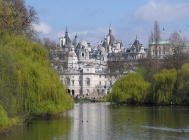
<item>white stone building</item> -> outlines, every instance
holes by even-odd
[[[73,41],[69,38],[67,28],[64,37],[59,38],[59,44],[56,50],[51,50],[50,54],[52,55],[52,64],[58,71],[61,79],[63,83],[67,85],[68,93],[72,95],[85,95],[96,94],[103,95],[109,93],[111,89],[112,85],[117,80],[113,77],[110,77],[108,72],[107,65],[107,61],[115,60],[114,59],[115,54],[121,53],[122,57],[126,59],[137,59],[145,57],[146,53],[143,46],[140,43],[136,37],[136,39],[129,49],[125,49],[121,41],[115,39],[112,33],[111,27],[109,27],[109,33],[105,37],[103,41],[99,42],[97,47],[91,47],[89,42],[88,44],[85,40],[80,41],[77,35],[77,33]]]

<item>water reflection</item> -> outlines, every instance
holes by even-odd
[[[128,140],[142,139],[146,140],[147,139],[189,139],[189,118],[188,120],[189,113],[189,109],[186,107],[139,107],[117,106],[111,105],[108,103],[87,103],[85,104],[75,104],[74,110],[68,113],[67,116],[73,117],[74,122],[71,129],[70,138],[72,140],[117,140],[117,139],[121,140],[130,139]]]
[[[128,140],[147,140],[178,139],[189,139],[189,107],[181,107],[177,106],[169,107],[139,107],[119,106],[115,106],[108,103],[79,103],[74,105],[74,109],[64,114],[63,118],[52,120],[35,120],[31,122],[28,126],[23,127],[19,127],[10,133],[7,133],[7,135],[1,135],[0,139],[5,140],[10,140],[14,139],[19,140]]]
[[[66,117],[58,119],[34,120],[30,123],[28,125],[22,126],[17,127],[12,130],[8,133],[3,135],[0,135],[0,139],[3,140],[44,140],[57,139],[61,138],[62,139],[68,139],[68,138],[70,131],[72,121],[71,118],[67,117]]]
[[[71,129],[71,133],[70,138],[72,140],[89,140],[89,139],[93,140],[107,139],[107,135],[105,133],[107,128],[110,128],[111,123],[107,122],[109,121],[110,112],[111,111],[107,109],[107,105],[108,107],[109,103],[103,104],[105,103],[87,103],[85,104],[75,104],[75,106],[74,111],[69,112],[68,115],[68,116],[73,117],[74,121],[73,125]]]

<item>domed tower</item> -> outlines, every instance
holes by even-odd
[[[75,52],[74,46],[70,44],[69,48],[68,57],[68,68],[76,68],[77,70],[78,66],[78,60],[77,56]]]
[[[81,60],[86,60],[87,59],[88,61],[89,57],[89,51],[90,49],[86,41],[84,40],[81,42],[80,42],[77,48],[77,54],[78,52],[77,56],[78,54],[78,59]]]
[[[107,36],[107,41],[108,45],[109,45],[113,46],[115,39],[112,33],[112,30],[110,25],[109,30],[109,34]]]
[[[108,52],[108,46],[107,39],[106,36],[102,45],[105,49],[106,52]]]
[[[134,46],[136,48],[136,52],[140,52],[141,45],[138,39],[137,40],[137,35],[136,38],[132,46]]]
[[[100,53],[100,58],[101,62],[106,62],[107,60],[107,53],[105,49],[102,45],[100,45],[98,46],[98,50]]]

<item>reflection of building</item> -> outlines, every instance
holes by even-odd
[[[73,124],[71,128],[70,135],[70,139],[73,140],[87,140],[91,139],[100,140],[108,140],[108,136],[109,136],[105,130],[109,131],[106,129],[109,128],[113,127],[114,130],[114,126],[111,125],[111,117],[110,110],[108,107],[109,103],[105,103],[93,104],[84,103],[82,104],[75,104],[74,110],[71,110],[73,111],[67,113],[68,115],[72,117],[74,123]]]
[[[74,40],[72,42],[68,36],[68,32],[66,28],[65,36],[60,38],[59,44],[56,50],[51,51],[52,58],[53,65],[58,71],[60,75],[62,81],[67,85],[68,91],[71,95],[96,94],[107,94],[110,90],[112,85],[115,81],[115,78],[109,76],[107,68],[107,61],[115,60],[114,57],[119,53],[126,59],[137,59],[145,57],[146,53],[143,47],[139,42],[137,37],[130,49],[124,48],[122,42],[118,40],[113,36],[111,27],[110,26],[108,35],[106,35],[103,41],[99,42],[97,47],[91,47],[90,43],[88,43],[84,40],[80,41],[76,33]],[[54,63],[53,61],[56,61],[55,60],[61,63]]]

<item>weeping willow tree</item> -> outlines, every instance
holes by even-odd
[[[176,100],[178,103],[187,102],[188,104],[189,100],[189,63],[187,63],[183,65],[182,66],[178,73],[178,82],[177,80],[178,85],[176,86],[178,86],[176,94]]]
[[[171,102],[171,101],[173,98],[173,91],[175,83],[177,79],[177,71],[175,69],[171,69],[169,70],[163,69],[162,71],[153,75],[154,80],[153,91],[153,99],[155,103],[167,103]]]
[[[30,41],[20,36],[12,35],[5,33],[0,40],[0,104],[7,113],[7,117],[20,117],[24,115],[31,115],[35,114],[40,115],[52,114],[56,114],[67,111],[67,110],[72,108],[73,104],[72,100],[61,81],[59,77],[50,65],[48,58],[48,54],[46,48],[39,44]]]
[[[110,93],[108,97],[109,101],[118,102],[128,102],[135,103],[137,102],[144,103],[146,99],[147,91],[150,85],[151,84],[145,81],[140,73],[130,73],[126,76],[122,77],[116,81],[112,88],[112,92]]]

